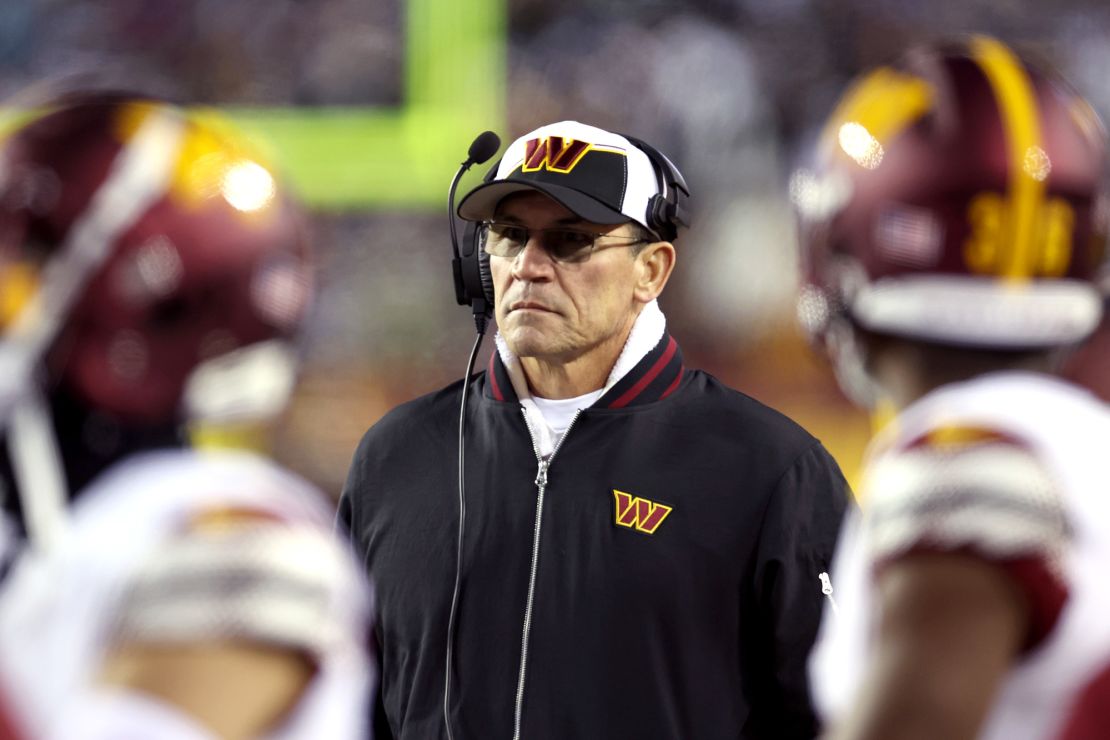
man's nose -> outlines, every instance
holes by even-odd
[[[529,240],[513,260],[513,276],[519,279],[532,280],[539,280],[550,278],[554,268],[554,263],[549,253],[544,246],[542,233],[529,234]]]

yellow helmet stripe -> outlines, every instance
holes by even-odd
[[[0,262],[0,334],[5,333],[19,315],[32,301],[40,286],[40,276],[36,267],[25,261],[17,261],[6,264]]]
[[[1034,245],[1045,188],[1046,170],[1036,164],[1044,160],[1036,99],[1030,79],[1022,64],[1010,49],[995,39],[976,35],[970,44],[971,56],[984,73],[997,99],[1007,148],[1008,167],[1009,215],[1003,249],[1009,247],[1008,258],[1001,263],[1002,276],[1015,281],[1026,281],[1034,271]]]
[[[829,119],[820,139],[822,157],[829,158],[838,150],[837,142],[841,128],[846,124],[858,124],[880,144],[885,144],[919,119],[932,107],[934,91],[930,83],[920,77],[888,67],[880,67],[858,80],[844,96]]]

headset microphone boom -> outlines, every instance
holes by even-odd
[[[483,289],[483,283],[478,265],[480,254],[475,254],[477,241],[469,232],[464,240],[464,253],[460,256],[455,209],[455,192],[461,176],[474,164],[483,164],[495,154],[500,146],[500,138],[493,131],[484,131],[475,138],[469,147],[467,159],[461,163],[451,182],[448,195],[448,212],[453,254],[452,267],[457,302],[461,305],[472,305],[478,335],[484,335],[492,309],[488,296],[489,291]],[[474,229],[474,225],[469,225],[467,229]]]
[[[484,131],[476,137],[469,147],[467,159],[461,163],[450,184],[448,196],[448,211],[453,254],[452,267],[457,302],[461,305],[471,305],[477,334],[465,371],[459,411],[458,444],[458,515],[456,569],[448,623],[445,668],[445,684],[443,702],[443,715],[448,738],[453,740],[449,711],[455,621],[461,581],[462,546],[465,527],[465,409],[474,363],[492,313],[492,286],[487,286],[480,276],[480,247],[469,231],[465,239],[466,253],[460,256],[455,209],[455,192],[461,176],[474,164],[482,164],[491,158],[500,146],[500,139],[493,131]],[[476,228],[471,223],[467,229]],[[467,260],[464,268],[463,257]]]

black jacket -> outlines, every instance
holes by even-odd
[[[826,572],[848,496],[844,478],[822,445],[793,422],[702,372],[685,369],[674,339],[668,336],[594,406],[580,413],[552,457],[538,517],[538,463],[525,419],[496,351],[486,373],[476,376],[468,401],[466,447],[466,515],[452,685],[452,727],[455,739],[509,740],[513,732],[537,520],[540,534],[521,708],[521,739],[803,738],[817,733],[806,684],[805,662],[816,632],[823,601],[818,574]],[[394,737],[422,740],[445,737],[442,715],[447,624],[454,582],[457,522],[457,423],[462,382],[394,409],[366,434],[356,453],[340,504],[340,523],[348,529],[375,585],[382,669],[380,704]]]

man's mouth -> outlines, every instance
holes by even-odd
[[[554,310],[545,305],[534,301],[517,301],[510,304],[509,311],[510,313],[523,310],[554,313]]]

